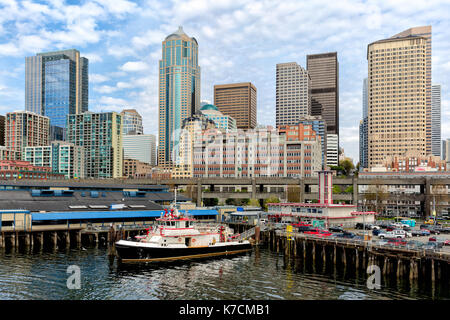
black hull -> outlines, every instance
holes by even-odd
[[[230,255],[242,253],[250,251],[252,247],[250,243],[246,243],[222,246],[195,247],[179,248],[157,247],[158,248],[139,247],[129,246],[116,243],[115,248],[117,257],[120,261],[125,263],[130,262],[149,262],[168,261],[186,259],[204,258],[218,256]]]

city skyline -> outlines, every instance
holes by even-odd
[[[376,5],[355,1],[345,1],[338,4],[317,2],[300,5],[296,2],[219,2],[207,4],[201,1],[188,1],[181,4],[171,3],[117,1],[113,6],[101,1],[91,1],[80,5],[46,4],[1,6],[0,24],[3,34],[0,38],[0,108],[0,114],[24,109],[25,57],[36,53],[77,48],[89,61],[89,109],[95,112],[106,111],[120,111],[126,108],[134,108],[142,115],[145,133],[157,134],[157,120],[154,116],[158,109],[158,61],[161,57],[161,42],[180,25],[191,36],[196,38],[199,44],[199,64],[202,68],[201,87],[201,100],[213,101],[213,85],[251,81],[258,89],[258,124],[275,125],[275,64],[294,61],[305,67],[307,55],[325,52],[337,52],[339,57],[340,125],[340,145],[356,164],[358,160],[358,137],[359,121],[362,117],[362,81],[367,75],[366,49],[368,44],[416,26],[431,25],[433,29],[433,82],[442,84],[442,140],[450,136],[450,129],[445,125],[450,114],[447,82],[450,65],[447,56],[450,47],[446,40],[450,24],[444,17],[450,6],[443,1],[406,3],[401,1]],[[320,16],[313,15],[319,8],[324,10]]]

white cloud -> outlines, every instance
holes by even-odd
[[[141,72],[145,71],[150,67],[145,62],[139,61],[128,61],[120,67],[120,70],[127,72]]]
[[[92,83],[101,83],[109,80],[110,78],[106,76],[101,74],[96,74],[93,73],[89,74],[89,82]]]

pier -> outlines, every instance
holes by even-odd
[[[265,246],[274,251],[282,253],[287,257],[299,260],[304,263],[310,263],[314,269],[320,268],[324,269],[341,269],[353,272],[366,272],[368,267],[372,265],[379,267],[383,277],[402,279],[409,279],[409,281],[425,281],[449,283],[450,277],[450,251],[438,250],[419,250],[406,247],[397,247],[380,245],[372,241],[330,238],[325,238],[293,232],[289,234],[285,231],[272,229],[261,231],[259,244]]]

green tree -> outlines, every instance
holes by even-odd
[[[267,204],[270,203],[280,203],[280,199],[277,197],[270,197],[264,200],[264,210],[267,211],[268,207],[267,209]]]
[[[203,200],[204,206],[217,206],[219,202],[218,198],[206,198]]]
[[[250,200],[248,203],[249,206],[258,207],[260,206],[260,204],[258,200],[259,199],[253,199],[255,198],[251,199]]]
[[[333,185],[333,186],[332,190],[333,194],[338,194],[342,193],[342,190],[340,186],[338,185]]]
[[[345,176],[349,176],[353,169],[355,168],[353,162],[348,159],[345,159],[339,162],[339,166],[343,168],[343,173]]]

